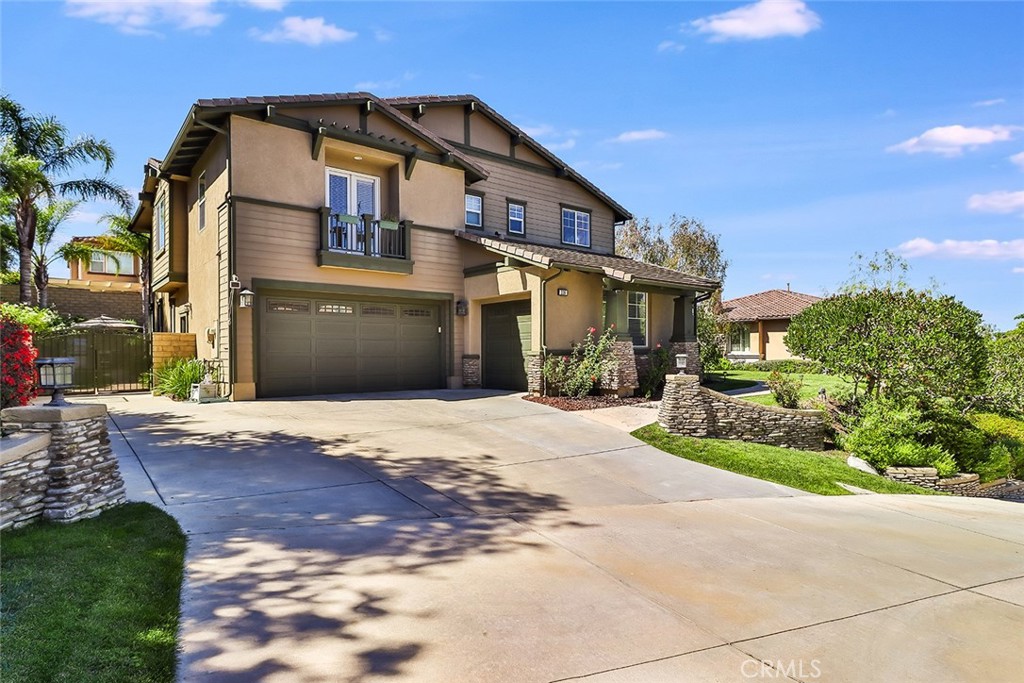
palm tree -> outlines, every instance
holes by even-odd
[[[31,303],[33,248],[36,240],[38,217],[37,201],[44,197],[52,199],[58,196],[72,196],[83,200],[104,199],[115,202],[127,211],[131,202],[126,189],[104,177],[113,166],[114,153],[107,141],[88,136],[80,136],[69,142],[67,128],[53,117],[27,114],[21,105],[4,95],[0,100],[0,134],[4,139],[0,176],[3,192],[14,196],[12,209],[18,241],[20,276],[20,303]],[[104,173],[99,177],[65,178],[75,167],[95,161],[101,162]]]
[[[100,220],[107,223],[107,229],[105,233],[87,242],[75,242],[74,250],[68,252],[71,256],[69,260],[88,261],[93,253],[99,253],[111,255],[127,254],[139,259],[140,266],[138,276],[141,287],[144,332],[149,332],[150,287],[151,264],[150,259],[150,234],[133,232],[130,228],[132,213],[129,211],[122,214],[106,214]],[[121,263],[117,262],[117,272]]]
[[[34,280],[38,295],[38,306],[42,308],[48,307],[48,268],[53,261],[59,258],[70,262],[88,259],[92,252],[80,242],[69,241],[51,253],[49,249],[58,228],[78,206],[79,202],[63,200],[51,203],[37,210],[37,235],[32,257]]]

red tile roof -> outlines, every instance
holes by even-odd
[[[821,299],[820,297],[786,290],[773,289],[766,291],[721,302],[723,311],[729,321],[739,322],[791,318]]]

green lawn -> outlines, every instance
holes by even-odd
[[[848,390],[852,389],[852,383],[834,375],[793,373],[791,376],[797,379],[802,379],[803,383],[800,394],[801,399],[811,399],[817,397],[819,389],[824,387],[829,394],[834,394],[841,389]],[[770,373],[762,371],[731,370],[724,374],[729,383],[749,382],[748,387],[757,381],[765,382]],[[770,394],[751,396],[743,396],[744,399],[765,405],[778,405]],[[716,385],[721,382],[722,373],[708,373],[704,386],[719,391],[724,391]],[[725,386],[726,389],[739,388],[735,386]]]
[[[895,482],[880,476],[868,474],[847,466],[842,458],[823,454],[729,440],[701,439],[670,435],[659,424],[652,424],[632,432],[633,436],[667,453],[722,469],[823,495],[845,495],[850,493],[835,483],[840,482],[879,493],[928,494],[932,491]]]
[[[174,680],[179,601],[186,540],[175,520],[151,505],[134,502],[105,512],[99,517],[67,525],[40,522],[15,531],[4,532],[0,595],[2,602],[0,678],[4,683],[52,681],[99,682],[169,682]]]

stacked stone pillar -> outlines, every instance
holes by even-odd
[[[48,433],[50,438],[49,449],[50,461],[46,468],[47,482],[41,513],[44,518],[60,522],[71,522],[97,515],[105,509],[125,502],[124,483],[110,445],[105,405],[68,405],[64,406],[29,406],[2,410],[2,417],[5,427],[21,433]]]

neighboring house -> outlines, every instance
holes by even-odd
[[[791,318],[821,299],[816,296],[790,291],[787,286],[787,290],[774,289],[722,302],[722,310],[730,325],[730,334],[726,344],[727,358],[739,362],[793,358],[785,344],[785,338]]]
[[[196,332],[200,357],[219,359],[234,399],[343,392],[476,386],[539,391],[544,353],[565,352],[591,328],[616,324],[619,368],[611,388],[627,394],[636,386],[635,357],[660,343],[686,355],[687,371],[696,372],[695,298],[719,283],[614,256],[614,225],[632,217],[627,210],[473,95],[382,99],[366,93],[200,100],[191,108],[163,161],[148,161],[133,229],[153,232],[154,330]],[[254,291],[254,306],[242,308],[239,288]]]
[[[93,251],[90,261],[69,261],[70,281],[114,282],[137,283],[140,263],[138,258],[127,253],[113,253],[105,254]],[[93,246],[97,246],[97,237],[74,237],[71,242],[80,242]]]

